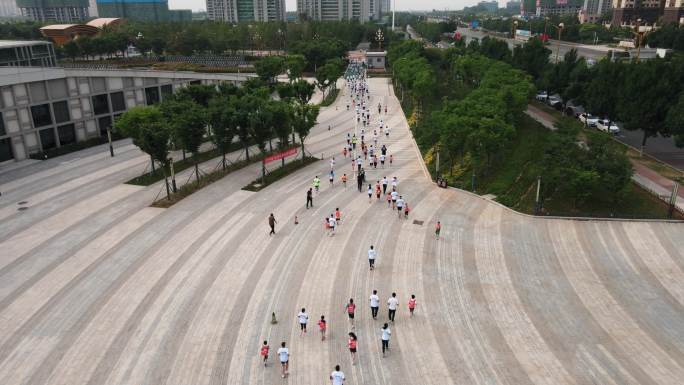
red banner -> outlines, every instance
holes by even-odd
[[[298,151],[298,147],[294,147],[286,151],[275,154],[269,156],[264,159],[264,164],[274,161],[282,159],[292,155],[296,155]]]

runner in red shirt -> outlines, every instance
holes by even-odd
[[[263,360],[264,366],[268,366],[267,365],[268,356],[270,348],[267,341],[263,341],[263,344],[260,350],[260,355],[262,356]]]
[[[351,297],[348,303],[345,308],[345,310],[348,316],[351,326],[352,330],[353,329],[355,328],[354,323],[354,317],[356,305]]]
[[[350,332],[349,335],[348,346],[350,351],[351,357],[352,365],[355,365],[355,357],[357,350],[357,337],[354,332]]]
[[[408,306],[410,313],[411,318],[414,314],[414,311],[416,306],[416,302],[415,295],[412,294],[411,297],[408,302]]]
[[[326,337],[327,322],[326,321],[323,314],[321,317],[319,321],[318,322],[319,329],[321,333],[321,341],[324,341]]]

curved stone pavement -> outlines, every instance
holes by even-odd
[[[115,159],[93,154],[31,173],[30,165],[0,189],[9,191],[0,206],[0,384],[324,384],[332,367],[339,362],[352,384],[682,384],[684,370],[684,224],[657,222],[582,221],[529,217],[464,192],[440,189],[429,183],[397,101],[385,79],[371,79],[372,105],[389,103],[391,135],[385,142],[396,161],[390,170],[368,170],[369,179],[398,176],[399,190],[412,208],[411,220],[401,220],[385,205],[356,192],[353,180],[347,188],[327,185],[328,159],[298,172],[256,194],[239,190],[259,173],[257,165],[232,174],[166,211],[147,207],[160,187],[144,188],[120,184],[144,168],[147,157],[129,146]],[[344,108],[346,94],[334,105],[322,110],[318,125],[306,141],[312,154],[335,155],[338,178],[344,172],[351,176],[353,167],[339,154],[347,132],[354,128],[354,117]],[[401,302],[392,336],[391,352],[385,359],[380,355],[379,329],[386,316],[386,305],[381,308],[379,321],[371,320],[366,298],[376,288],[383,302],[395,290]],[[359,338],[358,362],[352,367],[346,344],[348,325],[343,306],[351,296],[358,304],[355,330]],[[279,341],[287,341],[291,351],[291,377],[282,381],[274,357]],[[326,235],[321,221],[337,207],[343,211],[343,221],[334,238]],[[305,191],[316,173],[325,181],[312,209],[304,209]],[[300,338],[294,315],[305,306],[311,319],[309,335]],[[273,361],[264,369],[258,355],[261,340],[270,340]],[[314,323],[324,313],[329,323],[329,339],[321,343]],[[369,272],[365,252],[371,243],[378,249],[377,270]],[[277,234],[269,238],[266,218],[272,211],[278,220]],[[415,317],[409,318],[406,303],[411,293],[419,300]],[[436,241],[432,230],[437,219],[443,223],[442,237]],[[16,212],[18,200],[28,201],[29,210]],[[271,313],[275,312],[280,322],[271,326]]]

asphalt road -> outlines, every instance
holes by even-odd
[[[644,151],[648,154],[680,170],[684,171],[684,149],[677,148],[674,143],[674,139],[670,137],[668,138],[660,136],[653,138],[648,138]],[[643,131],[639,130],[634,131],[622,130],[618,136],[620,141],[636,148],[640,148],[643,135]]]

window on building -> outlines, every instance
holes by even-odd
[[[97,95],[92,97],[93,108],[95,115],[105,114],[110,112],[109,106],[108,95],[106,94]]]
[[[6,138],[4,139],[0,139],[0,162],[2,162],[10,160],[14,158],[12,149],[11,140],[10,138]]]
[[[91,80],[94,93],[95,92],[99,92],[104,91],[106,90],[105,79],[102,77],[92,77]]]
[[[100,131],[100,135],[103,136],[107,136],[107,130],[112,127],[112,121],[110,116],[105,116],[98,119],[98,123]]]
[[[56,123],[66,122],[70,120],[69,110],[67,101],[61,101],[53,103],[53,110]]]
[[[189,84],[194,85],[201,85],[201,80],[194,80],[189,82],[191,83]]]
[[[147,105],[153,105],[159,103],[160,100],[159,89],[158,87],[147,87],[149,88],[145,88],[145,92],[146,102]]]
[[[116,92],[110,94],[111,101],[112,105],[112,111],[115,112],[122,111],[126,109],[125,101],[123,92]]]
[[[56,142],[54,134],[53,128],[48,128],[39,131],[40,139],[41,139],[42,149],[43,151],[57,147],[56,146]]]
[[[4,121],[2,113],[0,111],[0,136],[2,136],[6,135],[6,133]]]
[[[173,88],[171,84],[169,84],[161,86],[161,93],[163,98],[164,98],[172,94],[173,92]]]
[[[66,125],[58,126],[57,130],[59,139],[61,145],[64,145],[76,142],[76,137],[75,128],[74,124],[68,124]]]
[[[52,124],[52,119],[50,111],[50,107],[49,104],[42,104],[44,105],[32,106],[31,108],[31,112],[35,128],[41,127]]]
[[[48,100],[47,92],[44,81],[39,81],[30,83],[29,84],[29,88],[32,102],[40,102]]]
[[[66,79],[55,79],[48,81],[48,84],[50,92],[50,97],[53,99],[57,99],[64,98],[68,97]]]

